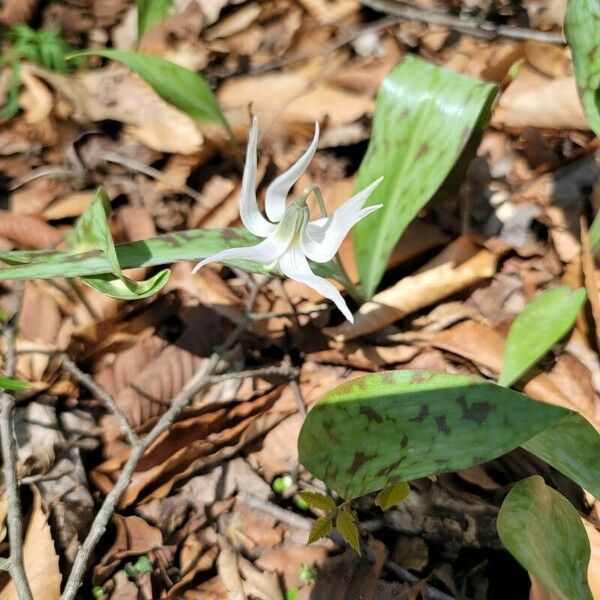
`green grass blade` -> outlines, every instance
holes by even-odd
[[[190,70],[157,56],[143,54],[130,51],[125,51],[110,49],[100,49],[87,51],[71,55],[69,59],[89,55],[100,56],[120,62],[140,76],[147,83],[166,101],[198,121],[205,121],[219,123],[229,130],[229,126],[218,105],[216,98],[205,80],[198,74]]]
[[[354,249],[362,286],[366,296],[372,296],[385,270],[390,254],[403,232],[420,210],[433,196],[449,174],[473,133],[483,129],[489,120],[490,107],[496,96],[497,87],[411,57],[407,57],[388,74],[379,90],[374,117],[371,141],[358,173],[356,188],[362,189],[383,174],[385,178],[369,199],[368,204],[384,204],[382,208],[359,222],[353,232]]]

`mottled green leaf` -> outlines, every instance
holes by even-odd
[[[352,498],[381,489],[391,483],[469,467],[497,457],[522,444],[546,428],[573,414],[566,409],[537,402],[518,392],[466,376],[420,371],[404,370],[371,374],[345,383],[328,392],[311,410],[301,429],[299,440],[299,455],[303,465],[343,497]]]
[[[171,273],[170,269],[163,269],[146,280],[139,282],[133,280],[129,278],[122,279],[111,274],[95,275],[81,278],[85,283],[94,289],[108,296],[125,301],[142,299],[158,293],[167,283]]]
[[[501,541],[511,554],[549,590],[561,600],[593,600],[587,578],[587,571],[590,558],[590,544],[583,524],[576,510],[560,493],[545,485],[544,480],[539,476],[532,476],[516,484],[507,496],[500,510],[497,521],[497,528]]]
[[[154,25],[167,17],[172,0],[136,0],[136,3],[138,11],[138,39],[142,38],[147,31]]]
[[[565,22],[565,34],[572,53],[574,69],[579,93],[586,116],[591,127],[596,134],[600,136],[600,3],[596,0],[568,0]]]
[[[329,515],[326,517],[321,517],[315,520],[309,534],[308,542],[309,544],[322,538],[328,536],[331,532],[333,528],[332,519]]]
[[[586,299],[586,293],[584,287],[574,291],[566,287],[557,287],[543,292],[527,305],[514,321],[509,332],[505,349],[503,368],[498,380],[499,385],[510,386],[520,378],[542,358],[551,348],[571,330],[575,323],[577,315]]]
[[[0,389],[14,391],[24,391],[29,389],[30,385],[26,382],[21,380],[3,376],[0,376]]]
[[[352,514],[345,510],[341,510],[338,514],[336,520],[336,527],[344,539],[355,551],[359,555],[361,555],[358,529],[354,518]]]
[[[205,80],[197,73],[157,56],[112,49],[88,50],[71,56],[70,59],[80,56],[93,55],[100,56],[120,62],[140,76],[147,83],[166,101],[198,121],[206,121],[219,123],[225,127],[230,128],[218,105],[216,98]]]
[[[324,510],[334,510],[336,506],[333,500],[329,497],[325,495],[318,492],[312,491],[303,491],[298,494],[307,504],[313,508]]]
[[[66,240],[67,244],[72,251],[80,251],[99,250],[108,265],[110,272],[102,274],[84,276],[83,281],[91,287],[104,294],[122,300],[131,300],[142,299],[158,292],[168,281],[170,274],[170,269],[164,269],[147,280],[138,282],[126,277],[122,272],[107,218],[110,210],[110,200],[104,188],[99,188],[93,201],[78,219],[72,232],[68,235]]]
[[[168,264],[184,260],[200,260],[227,248],[258,244],[262,240],[242,228],[234,228],[214,229],[197,229],[177,232],[116,246],[116,253],[121,268],[149,267]],[[56,277],[79,277],[102,274],[110,272],[110,267],[100,251],[81,253],[70,251],[22,251],[0,252],[0,260],[12,266],[0,269],[0,280],[27,279],[48,279]],[[274,274],[258,263],[246,261],[232,261],[225,264],[262,274]],[[313,270],[321,276],[337,278],[337,271],[334,263],[320,264],[312,264]]]
[[[597,254],[600,249],[600,211],[596,215],[588,232],[589,243],[592,254]]]
[[[600,499],[600,435],[596,430],[585,418],[578,414],[573,414],[550,426],[526,442],[522,446],[566,475],[596,497]]]
[[[387,486],[378,493],[375,499],[375,504],[381,508],[384,511],[388,510],[407,498],[410,493],[410,488],[407,482],[398,482]]]
[[[384,204],[382,208],[359,222],[354,230],[353,237],[356,259],[363,289],[367,296],[372,296],[385,270],[390,255],[399,238],[418,212],[433,196],[450,172],[472,134],[487,125],[491,105],[497,93],[497,87],[408,56],[388,74],[379,90],[373,123],[372,137],[358,173],[356,188],[361,190],[383,174],[384,179],[369,199],[368,204]]]

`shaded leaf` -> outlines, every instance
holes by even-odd
[[[333,500],[329,497],[325,495],[318,492],[312,491],[302,491],[297,494],[311,507],[323,510],[335,510],[336,506]]]
[[[518,392],[470,377],[424,371],[405,370],[384,372],[367,375],[338,386],[326,394],[308,414],[299,436],[299,456],[303,465],[343,497],[352,498],[377,490],[399,480],[410,480],[436,473],[463,469],[499,456],[518,446],[546,428],[573,414],[566,409],[537,402]]]
[[[138,39],[141,39],[148,30],[154,25],[167,17],[171,4],[171,0],[136,0],[136,4],[138,11]]]
[[[345,510],[341,510],[338,514],[336,520],[336,527],[344,539],[355,551],[359,555],[361,554],[358,530],[355,520],[352,514]]]
[[[498,380],[498,385],[511,386],[541,359],[553,346],[571,330],[575,323],[578,314],[586,298],[586,293],[584,288],[573,291],[566,287],[558,287],[543,292],[527,305],[523,311],[517,316],[510,329],[505,348],[503,367]]]
[[[497,87],[408,56],[390,72],[380,87],[374,116],[372,137],[358,173],[355,189],[360,190],[382,175],[384,179],[368,200],[368,204],[384,204],[382,208],[358,223],[354,230],[353,237],[357,264],[364,292],[368,297],[372,296],[384,272],[390,255],[397,241],[418,212],[432,197],[451,170],[473,132],[483,128],[489,120],[489,109],[496,95]]]
[[[517,483],[507,496],[500,510],[497,521],[498,533],[503,544],[519,562],[561,600],[592,600],[592,595],[587,581],[587,571],[590,558],[590,544],[584,527],[575,508],[559,493],[546,485],[540,476],[532,476]]]
[[[332,518],[331,516],[317,518],[311,528],[308,539],[308,544],[312,543],[316,541],[329,535],[333,529]]]
[[[140,76],[147,83],[167,102],[176,107],[198,121],[206,121],[219,123],[229,129],[228,124],[219,107],[216,98],[208,85],[200,75],[188,69],[157,56],[143,54],[130,51],[125,51],[110,49],[100,49],[87,51],[71,55],[70,58],[91,55],[99,56],[120,62]]]
[[[28,390],[30,386],[27,382],[12,378],[3,376],[0,376],[0,389],[6,390],[17,391],[23,391]]]
[[[573,480],[596,497],[600,497],[600,464],[598,460],[600,456],[600,436],[594,427],[582,416],[578,414],[573,414],[568,417],[550,426],[526,442],[522,446],[554,467]]]
[[[388,510],[402,501],[407,498],[410,493],[410,488],[407,482],[398,482],[387,486],[376,495],[375,504],[379,506],[384,511]]]
[[[599,97],[600,79],[600,4],[595,0],[569,0],[565,20],[565,34],[572,53],[576,80],[579,93],[584,110],[589,123],[596,135],[600,135],[600,101]]]

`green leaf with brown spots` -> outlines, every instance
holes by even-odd
[[[370,197],[368,204],[384,204],[381,208],[358,223],[353,232],[354,249],[363,290],[368,297],[372,296],[386,268],[390,254],[407,226],[433,196],[449,174],[472,136],[480,133],[489,121],[491,106],[497,94],[497,87],[412,57],[407,57],[387,75],[379,89],[373,123],[372,137],[358,173],[356,189],[361,190],[383,174],[384,179]]]
[[[303,491],[298,493],[298,494],[310,507],[328,511],[333,511],[336,507],[335,502],[329,497],[325,495],[318,492],[312,491]]]
[[[572,53],[574,67],[578,90],[587,119],[593,131],[600,137],[600,3],[596,0],[568,0],[565,22],[565,34]]]
[[[111,272],[103,274],[83,276],[83,281],[91,287],[104,294],[122,300],[133,300],[145,298],[158,292],[167,282],[170,276],[170,270],[165,268],[147,280],[139,282],[131,279],[123,274],[116,251],[108,221],[108,216],[110,209],[110,200],[104,188],[100,187],[97,191],[95,199],[79,218],[76,223],[74,229],[66,238],[67,245],[73,252],[82,252],[98,250]]]
[[[502,543],[516,559],[550,591],[561,600],[594,600],[587,579],[588,566],[590,559],[590,545],[585,529],[577,512],[567,499],[558,492],[546,485],[541,476],[532,476],[517,483],[507,496],[500,510],[497,521],[497,528]]]
[[[306,468],[345,498],[353,498],[379,490],[399,480],[407,481],[432,474],[466,468],[497,457],[517,447],[545,429],[570,417],[572,413],[566,409],[538,402],[516,391],[466,376],[422,371],[403,370],[369,374],[336,387],[315,404],[304,423],[299,436],[299,458]]]
[[[387,486],[376,495],[375,504],[381,508],[384,512],[388,510],[404,500],[410,495],[410,488],[407,482],[398,482]]]
[[[333,524],[331,515],[326,517],[321,517],[315,520],[309,534],[308,540],[308,544],[312,543],[324,537],[328,536],[331,532],[333,528]]]
[[[225,228],[223,229],[197,229],[177,232],[116,246],[115,251],[121,269],[158,266],[185,260],[200,260],[228,248],[258,244],[262,239],[253,235],[243,228]],[[0,260],[12,266],[0,268],[0,280],[29,279],[48,279],[56,277],[79,277],[111,273],[111,266],[99,250],[83,252],[37,250],[39,251],[22,251],[0,252]],[[225,264],[253,272],[263,274],[274,274],[259,263],[247,261],[232,261]],[[321,276],[337,278],[343,283],[342,279],[333,263],[322,264],[310,263],[314,271]]]
[[[336,520],[336,527],[344,539],[355,551],[360,556],[361,553],[358,529],[353,515],[349,511],[341,510],[338,514]]]
[[[511,386],[536,364],[549,350],[573,328],[578,314],[586,299],[586,293],[584,287],[574,291],[566,287],[557,287],[543,292],[530,302],[514,321],[508,334],[504,355],[504,361],[502,371],[498,379],[498,385]]]

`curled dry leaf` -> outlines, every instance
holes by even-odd
[[[199,150],[203,143],[203,137],[194,120],[162,100],[149,86],[136,75],[122,69],[110,68],[91,71],[82,71],[69,75],[62,75],[35,67],[34,73],[46,81],[72,104],[75,119],[85,122],[112,119],[126,124],[131,135],[154,150],[173,153],[190,154]]]
[[[26,23],[31,17],[36,7],[39,3],[39,0],[4,0],[0,9],[0,21],[3,25],[12,26],[21,23]]]
[[[533,127],[559,129],[575,129],[588,130],[589,126],[580,104],[574,77],[561,77],[554,79],[550,79],[540,74],[530,67],[524,66],[519,75],[509,86],[501,97],[492,119],[492,125],[508,127]],[[541,111],[540,106],[545,107]]]
[[[17,215],[6,212],[0,212],[0,237],[8,239],[17,245],[20,249],[43,249],[52,248],[59,244],[63,239],[63,233],[58,229],[33,216],[22,214]]]
[[[339,341],[347,341],[378,330],[409,314],[434,303],[474,284],[492,276],[496,272],[497,256],[488,250],[481,250],[459,264],[451,258],[447,262],[448,248],[442,254],[444,261],[439,264],[430,264],[431,268],[409,277],[404,278],[392,287],[377,294],[370,301],[363,304],[355,314],[355,323],[344,323],[340,326],[324,329],[325,333]],[[456,248],[461,242],[457,241],[453,244]]]
[[[55,550],[50,528],[42,507],[41,495],[36,488],[32,487],[34,499],[30,517],[27,526],[23,549],[23,557],[25,569],[30,585],[33,597],[46,600],[60,600],[61,574],[59,568],[59,558]],[[0,600],[19,600],[14,583],[11,579],[0,592]]]

